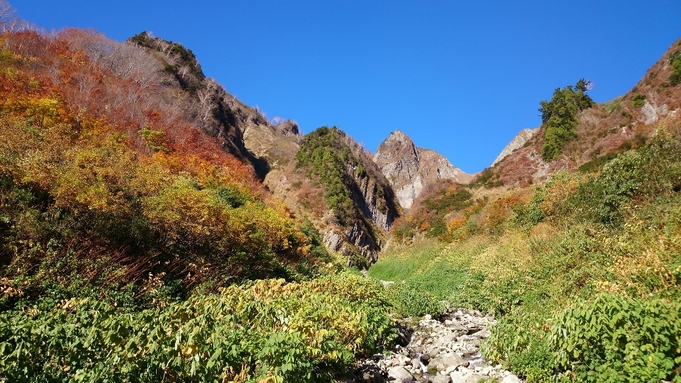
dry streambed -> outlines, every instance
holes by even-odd
[[[472,383],[481,381],[507,383],[517,383],[523,381],[499,365],[493,366],[480,354],[479,347],[483,339],[489,336],[489,326],[495,320],[476,311],[457,309],[446,311],[438,321],[428,316],[416,323],[407,323],[400,335],[402,342],[395,350],[387,354],[377,354],[373,358],[357,361],[354,379],[349,379],[347,383],[420,382],[443,383]]]

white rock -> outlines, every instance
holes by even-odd
[[[401,366],[397,366],[397,367],[390,368],[388,371],[388,376],[398,381],[411,380],[413,379],[413,377],[405,368]]]
[[[521,381],[517,376],[513,375],[509,375],[505,377],[504,377],[501,383],[522,383],[522,379]]]
[[[450,378],[452,383],[465,383],[465,374],[461,371],[455,371],[451,373],[450,374]]]

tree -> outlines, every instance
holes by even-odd
[[[539,110],[542,114],[542,121],[544,128],[544,143],[541,149],[541,156],[546,161],[551,161],[561,154],[566,143],[578,137],[574,131],[578,123],[577,118],[577,113],[594,105],[593,101],[586,93],[591,87],[591,82],[581,78],[574,87],[570,85],[564,88],[557,88],[554,92],[552,99],[549,101],[541,101]]]

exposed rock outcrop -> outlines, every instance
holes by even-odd
[[[539,128],[531,129],[522,129],[501,152],[498,156],[494,161],[491,166],[493,166],[518,149],[523,147],[527,141],[535,135],[539,130]]]
[[[389,135],[387,139],[380,144],[374,156],[374,160],[390,183],[401,206],[406,209],[410,208],[414,200],[430,185],[442,179],[450,179],[463,184],[470,182],[473,176],[467,174],[452,165],[445,157],[434,151],[417,147],[411,139],[399,129]]]

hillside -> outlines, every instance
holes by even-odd
[[[326,252],[315,229],[295,216],[262,185],[242,140],[240,126],[267,125],[259,114],[231,98],[212,81],[203,77],[190,52],[163,40],[144,40],[156,48],[142,47],[132,42],[118,43],[92,31],[69,29],[49,34],[24,28],[0,34],[0,289],[0,377],[9,381],[99,381],[103,377],[117,381],[257,381],[262,380],[317,381],[345,373],[355,355],[374,353],[391,342],[393,331],[380,285],[348,273]],[[284,135],[294,130],[281,125],[278,134]],[[210,91],[203,102],[202,91]]]
[[[519,187],[546,180],[548,176],[560,170],[574,170],[591,162],[602,162],[614,153],[619,153],[638,146],[653,134],[656,128],[668,118],[675,118],[681,104],[681,93],[673,83],[678,83],[675,76],[678,71],[673,63],[678,61],[678,53],[681,42],[677,40],[660,59],[628,93],[611,101],[591,107],[580,112],[576,116],[575,138],[566,143],[560,155],[550,161],[542,160],[541,149],[546,141],[546,125],[542,125],[537,133],[520,148],[494,164],[482,175],[489,186]]]
[[[338,220],[337,208],[328,207],[328,195],[332,192],[311,193],[310,188],[326,188],[330,180],[326,179],[326,185],[295,166],[297,152],[305,141],[294,121],[279,121],[275,123],[268,120],[256,110],[245,105],[229,93],[219,84],[204,75],[197,59],[191,51],[179,44],[160,39],[143,32],[131,38],[127,42],[146,48],[160,62],[157,71],[166,74],[163,85],[166,91],[184,95],[185,104],[184,108],[196,126],[207,135],[217,138],[224,150],[251,164],[266,187],[294,213],[307,221],[323,234],[325,246],[331,251],[338,252],[348,258],[348,264],[363,266],[375,261],[386,234],[398,214],[391,199],[392,192],[385,187],[380,173],[370,172],[356,175],[350,167],[337,175],[344,189],[351,190],[346,202],[344,219]],[[363,168],[373,169],[374,165],[351,138],[344,136],[338,140],[343,141],[344,150],[353,152],[354,167],[361,163]],[[293,186],[305,184],[303,188]]]
[[[531,382],[627,382],[632,381],[681,382],[681,328],[677,317],[681,306],[681,239],[679,205],[681,201],[681,83],[681,40],[676,42],[630,93],[600,106],[589,102],[584,83],[557,89],[552,100],[540,103],[544,112],[558,105],[564,146],[556,146],[553,115],[543,115],[545,124],[530,139],[468,185],[442,183],[421,195],[393,228],[393,247],[370,269],[369,276],[386,282],[388,293],[401,311],[413,315],[440,313],[444,307],[461,307],[494,313],[499,320],[483,346],[483,355]]]

